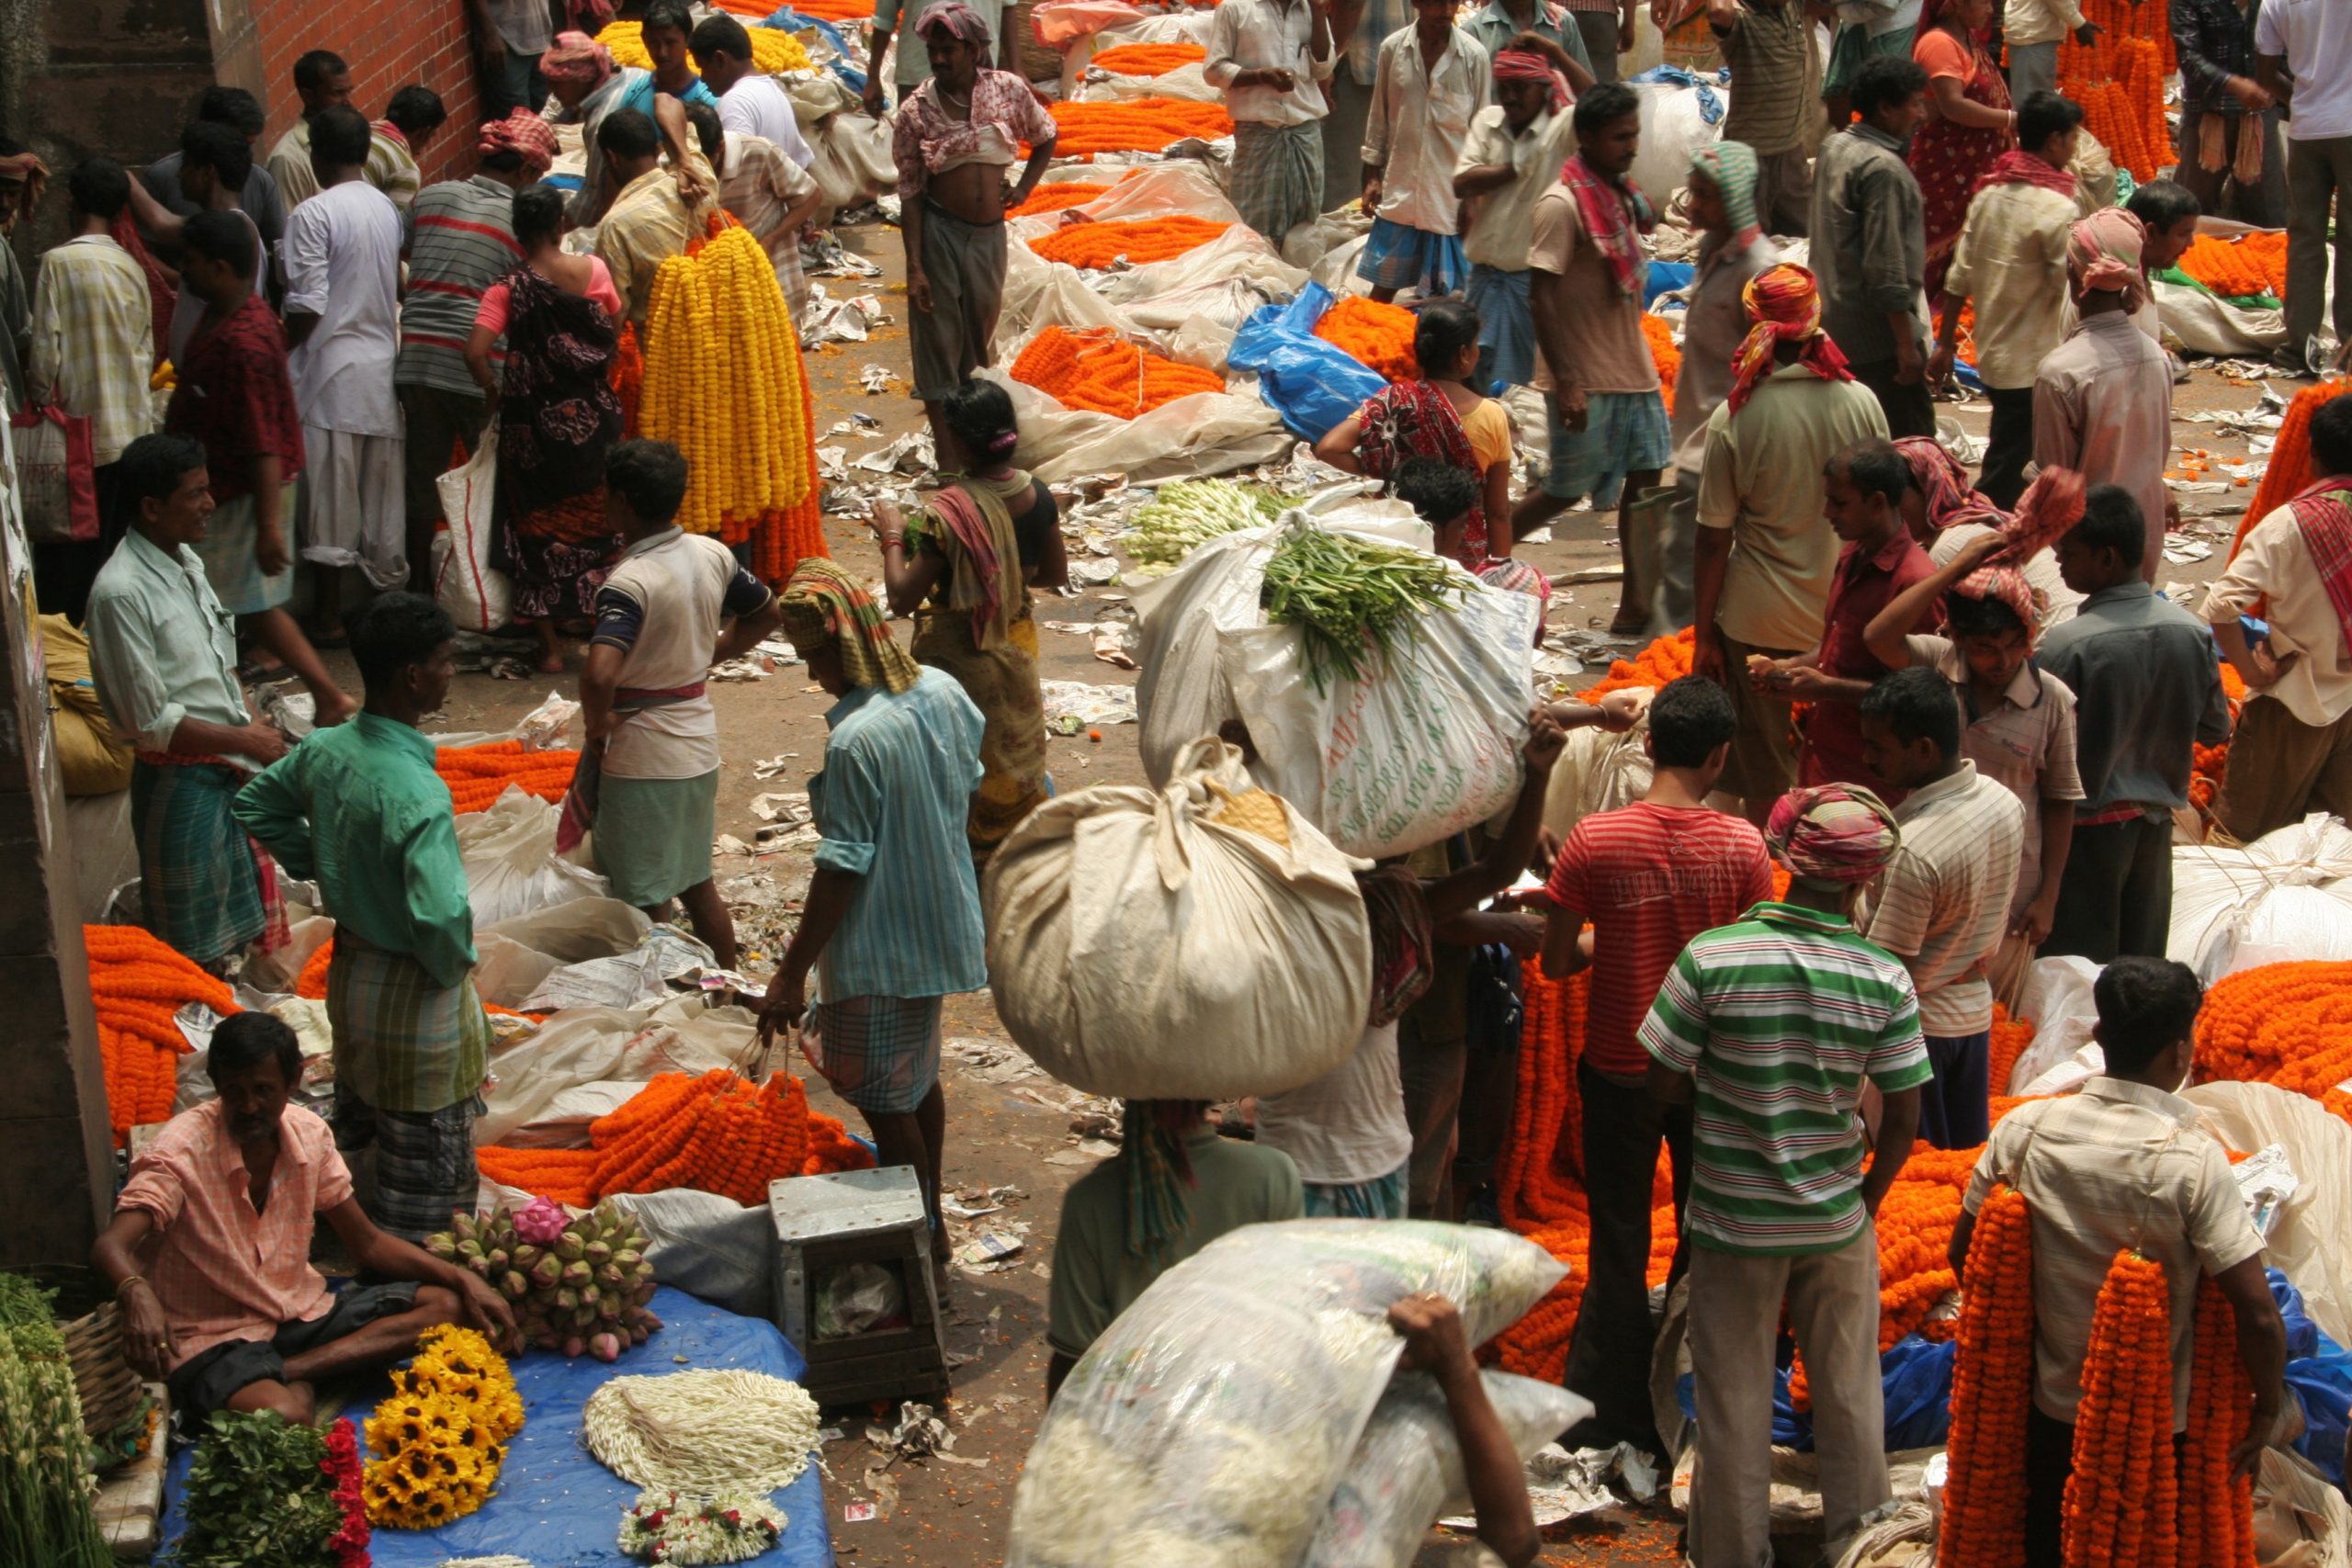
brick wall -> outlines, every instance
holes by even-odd
[[[380,118],[395,90],[417,83],[439,93],[450,118],[418,158],[426,183],[468,171],[481,109],[465,0],[349,0],[325,7],[306,0],[249,0],[258,50],[260,82],[249,85],[261,96],[270,117],[264,151],[299,118],[300,105],[292,82],[292,65],[300,55],[315,48],[329,48],[344,57],[352,69],[355,105],[372,119]]]

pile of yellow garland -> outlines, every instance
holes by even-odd
[[[379,1457],[367,1465],[363,1495],[369,1521],[382,1527],[420,1529],[442,1527],[478,1509],[494,1490],[508,1442],[525,1424],[522,1402],[505,1360],[478,1331],[444,1325],[426,1331],[412,1364],[392,1376],[394,1390],[366,1423],[367,1444]]]
[[[662,264],[655,277],[644,339],[645,368],[639,434],[674,444],[691,464],[691,479],[679,521],[691,533],[720,535],[732,544],[747,537],[764,513],[793,510],[809,497],[813,478],[808,388],[790,311],[767,256],[748,231],[722,213],[714,218],[709,237]]]

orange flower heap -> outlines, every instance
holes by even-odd
[[[2338,377],[2302,389],[2295,394],[2282,418],[2269,463],[2237,530],[2232,554],[2242,545],[2246,532],[2319,478],[2312,468],[2309,424],[2318,409],[2335,397],[2352,389],[2352,379]]]
[[[2263,1082],[2317,1100],[2337,1115],[2352,1121],[2352,1099],[2335,1086],[2352,1077],[2352,962],[2296,962],[2259,966],[2226,977],[2208,990],[2195,1027],[2196,1071],[2199,1081]]]
[[[2021,1195],[1999,1186],[1982,1207],[1969,1252],[1952,1388],[1949,1485],[1937,1561],[1946,1568],[2007,1568],[2024,1560],[2027,1429],[2035,1382],[2030,1219]]]
[[[1222,235],[1232,225],[1182,214],[1148,220],[1069,223],[1029,243],[1033,252],[1047,261],[1062,262],[1082,269],[1107,270],[1123,259],[1135,265],[1169,259],[1183,254]]]
[[[1415,314],[1402,307],[1377,302],[1362,296],[1348,296],[1335,302],[1316,326],[1315,335],[1331,343],[1394,383],[1416,379],[1421,374],[1414,353]]]
[[[2195,238],[2178,262],[2179,269],[2217,295],[2232,299],[2267,295],[2283,299],[2285,284],[2284,234],[2254,233],[2233,242],[2203,235]]]
[[[528,752],[519,741],[504,741],[467,748],[440,748],[435,753],[435,769],[451,792],[455,811],[461,814],[487,809],[512,784],[549,802],[560,800],[569,788],[580,755],[577,750],[559,748]]]
[[[1157,96],[1095,102],[1056,102],[1048,107],[1058,131],[1054,152],[1059,159],[1089,159],[1099,152],[1162,151],[1172,142],[1190,137],[1211,141],[1234,134],[1234,123],[1222,105]]]
[[[1097,52],[1088,63],[1114,73],[1139,77],[1154,77],[1169,73],[1188,64],[1205,61],[1206,50],[1194,44],[1173,43],[1170,44],[1123,44]]]
[[[83,927],[114,1146],[124,1147],[131,1128],[168,1120],[176,1099],[178,1058],[193,1050],[174,1019],[181,1008],[197,1001],[223,1016],[240,1011],[229,987],[144,929],[124,925],[90,925]]]
[[[1083,205],[1111,192],[1113,186],[1080,181],[1038,185],[1027,200],[1006,209],[1007,217],[1030,216],[1055,212]]]
[[[1681,355],[1674,341],[1672,325],[1665,317],[1645,311],[1641,317],[1641,324],[1661,382],[1661,396],[1668,409],[1672,409]]]
[[[2061,1553],[2066,1568],[2103,1568],[2128,1563],[2148,1568],[2175,1568],[2178,1562],[2178,1473],[2171,1443],[2173,1404],[2169,1300],[2163,1266],[2133,1251],[2119,1251],[2095,1303],[2074,1439],[2073,1470],[2065,1489]]]
[[[1170,361],[1122,340],[1104,328],[1073,332],[1049,325],[1021,354],[1011,369],[1013,378],[1044,390],[1069,408],[1096,412],[1129,420],[1183,396],[1225,390],[1224,379],[1215,372]]]

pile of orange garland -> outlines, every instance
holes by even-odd
[[[1146,220],[1069,223],[1029,243],[1032,251],[1047,261],[1066,263],[1081,269],[1107,270],[1121,261],[1138,265],[1182,255],[1223,235],[1232,225],[1182,214]]]
[[[781,1071],[759,1085],[722,1068],[696,1076],[681,1073],[660,1075],[613,1113],[591,1122],[589,1149],[481,1147],[476,1154],[481,1172],[494,1180],[582,1209],[611,1194],[690,1188],[723,1195],[747,1206],[764,1203],[769,1182],[779,1178],[872,1168],[874,1156],[834,1119],[808,1111],[802,1081]]]
[[[2206,235],[2196,236],[2176,265],[2217,296],[2236,299],[2267,295],[2283,300],[2286,294],[2287,270],[2286,238],[2283,232],[2256,231],[2231,242]]]
[[[1206,51],[1202,46],[1182,43],[1155,44],[1121,44],[1096,53],[1087,64],[1117,74],[1142,77],[1157,77],[1205,59]]]
[[[451,791],[455,811],[460,814],[486,810],[511,784],[548,801],[560,801],[569,788],[580,755],[576,750],[526,750],[520,741],[505,741],[464,748],[444,747],[435,751],[435,772]]]
[[[83,927],[114,1145],[124,1147],[131,1128],[169,1120],[176,1099],[178,1059],[193,1051],[174,1017],[188,1002],[200,1002],[221,1016],[240,1011],[228,986],[141,928],[124,925],[90,925]]]
[[[1113,186],[1082,181],[1069,181],[1037,186],[1027,200],[1005,209],[1008,217],[1035,216],[1060,211],[1083,205],[1110,193]]]
[[[1336,345],[1393,383],[1416,379],[1420,374],[1414,350],[1416,316],[1405,308],[1351,294],[1335,302],[1317,324],[1313,334]]]
[[[1660,391],[1665,405],[1669,411],[1674,407],[1675,387],[1679,374],[1681,354],[1673,338],[1673,326],[1665,317],[1645,311],[1641,318],[1642,330],[1646,340],[1661,383]]]
[[[1013,378],[1047,393],[1067,407],[1132,419],[1170,401],[1198,393],[1225,391],[1225,380],[1215,372],[1170,361],[1121,339],[1105,328],[1073,332],[1049,325],[1018,356],[1010,371]]]
[[[2121,0],[2085,0],[2082,14],[2100,29],[2086,46],[2069,37],[2062,41],[2058,58],[2059,91],[2085,107],[2086,130],[2108,148],[2118,168],[2129,168],[2135,181],[2145,182],[2174,159],[2164,106],[2165,80],[2176,67],[2166,8]]]
[[[1159,96],[1093,102],[1055,102],[1048,109],[1058,129],[1054,155],[1063,160],[1088,160],[1102,152],[1161,151],[1173,142],[1189,137],[1212,141],[1233,134],[1234,123],[1222,105]]]
[[[2276,436],[2270,460],[2242,520],[2231,551],[2233,555],[2248,531],[2322,476],[2312,471],[2309,423],[2315,412],[2333,398],[2352,389],[2352,378],[2338,377],[2301,389],[2291,400]]]

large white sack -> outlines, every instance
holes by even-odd
[[[1640,142],[1630,175],[1660,214],[1666,211],[1676,191],[1687,184],[1691,152],[1720,140],[1722,118],[1710,125],[1703,117],[1699,89],[1663,83],[1643,83],[1634,86],[1640,98]],[[1733,87],[1710,80],[1707,87],[1727,108]]]
[[[434,536],[428,551],[435,601],[460,631],[489,633],[503,627],[511,618],[513,593],[511,580],[492,564],[497,447],[494,426],[464,464],[439,475],[435,483],[447,527]]]
[[[1542,609],[1532,596],[1492,589],[1453,568],[1466,590],[1456,607],[1423,615],[1378,673],[1363,682],[1339,677],[1319,694],[1306,675],[1297,627],[1269,626],[1260,604],[1265,565],[1291,518],[1211,540],[1162,580],[1136,592],[1140,628],[1137,693],[1140,755],[1149,777],[1165,780],[1186,746],[1237,716],[1248,726],[1259,755],[1250,771],[1264,787],[1290,802],[1349,853],[1376,859],[1411,852],[1491,817],[1515,796],[1524,772],[1520,753],[1532,694],[1532,637]],[[1427,529],[1357,519],[1342,510],[1323,524],[1388,543],[1427,547]]]
[[[2018,1017],[2034,1025],[2034,1037],[2018,1058],[2008,1083],[1990,1086],[1994,1095],[2018,1095],[2054,1068],[2070,1062],[2093,1060],[2082,1055],[2086,1050],[2098,1051],[2091,1035],[2098,1020],[2093,987],[2101,966],[2079,955],[2038,959],[2031,964],[2019,999]]]
[[[577,1098],[607,1085],[625,1100],[663,1072],[698,1074],[723,1067],[748,1074],[755,1070],[761,1053],[754,1019],[742,1008],[707,1009],[699,996],[686,996],[650,1010],[567,1009],[490,1058],[492,1079],[483,1096],[486,1111],[475,1121],[476,1144],[568,1147],[588,1146],[587,1121],[613,1108],[597,1098]]]
[[[2315,813],[2239,849],[2208,844],[2175,844],[2174,895],[2165,955],[2192,966],[2206,986],[2244,969],[2281,961],[2352,961],[2352,829],[2326,814]]]
[[[1290,807],[1288,845],[1211,819],[1229,798],[1254,787],[1236,751],[1211,737],[1195,742],[1164,787],[1103,785],[1051,798],[1021,823],[993,854],[984,882],[989,974],[997,1010],[1012,1036],[1053,1077],[1090,1093],[1133,1098],[1211,1099],[1280,1092],[1317,1079],[1340,1064],[1360,1040],[1370,1008],[1371,952],[1368,923],[1351,863]]]
[[[2266,1240],[2268,1264],[2282,1270],[2301,1293],[2311,1319],[2337,1344],[2352,1344],[2352,1252],[2343,1243],[2352,1233],[2352,1127],[2315,1100],[2267,1084],[2220,1082],[2196,1086],[2184,1093],[2199,1110],[2201,1125],[2229,1149],[2259,1151],[2275,1143],[2282,1145],[2298,1180],[2297,1190],[2285,1201]]]
[[[1001,364],[975,373],[1005,387],[1013,401],[1021,436],[1014,460],[1048,483],[1088,474],[1119,472],[1138,482],[1216,474],[1275,460],[1288,454],[1292,441],[1278,414],[1256,396],[1206,392],[1178,399],[1129,421],[1085,410],[1070,410],[1041,390],[1012,379]]]
[[[560,857],[554,845],[560,811],[557,806],[512,785],[488,809],[457,817],[457,835],[467,877],[469,899],[477,928],[488,927],[575,899],[606,897],[610,886],[605,876]]]
[[[1633,728],[1617,734],[1594,727],[1571,731],[1547,783],[1543,821],[1546,829],[1561,840],[1583,818],[1626,806],[1645,795],[1654,780],[1654,766],[1645,747],[1648,731],[1646,705]]]
[[[1385,1322],[1387,1308],[1405,1296],[1433,1290],[1460,1306],[1466,1337],[1478,1344],[1510,1325],[1566,1273],[1534,1244],[1503,1232],[1420,1222],[1313,1220],[1251,1225],[1222,1237],[1157,1279],[1079,1361],[1047,1411],[1017,1485],[1005,1568],[1295,1568],[1392,1371],[1403,1342]]]
[[[2287,342],[2283,310],[2234,305],[2199,288],[2177,284],[2160,278],[2154,280],[2153,290],[2163,325],[2190,353],[2227,357],[2261,355]]]
[[[647,936],[652,925],[642,912],[608,896],[571,900],[486,927],[478,925],[475,935],[477,960],[473,979],[483,1002],[519,1010],[555,968],[629,952]]]

